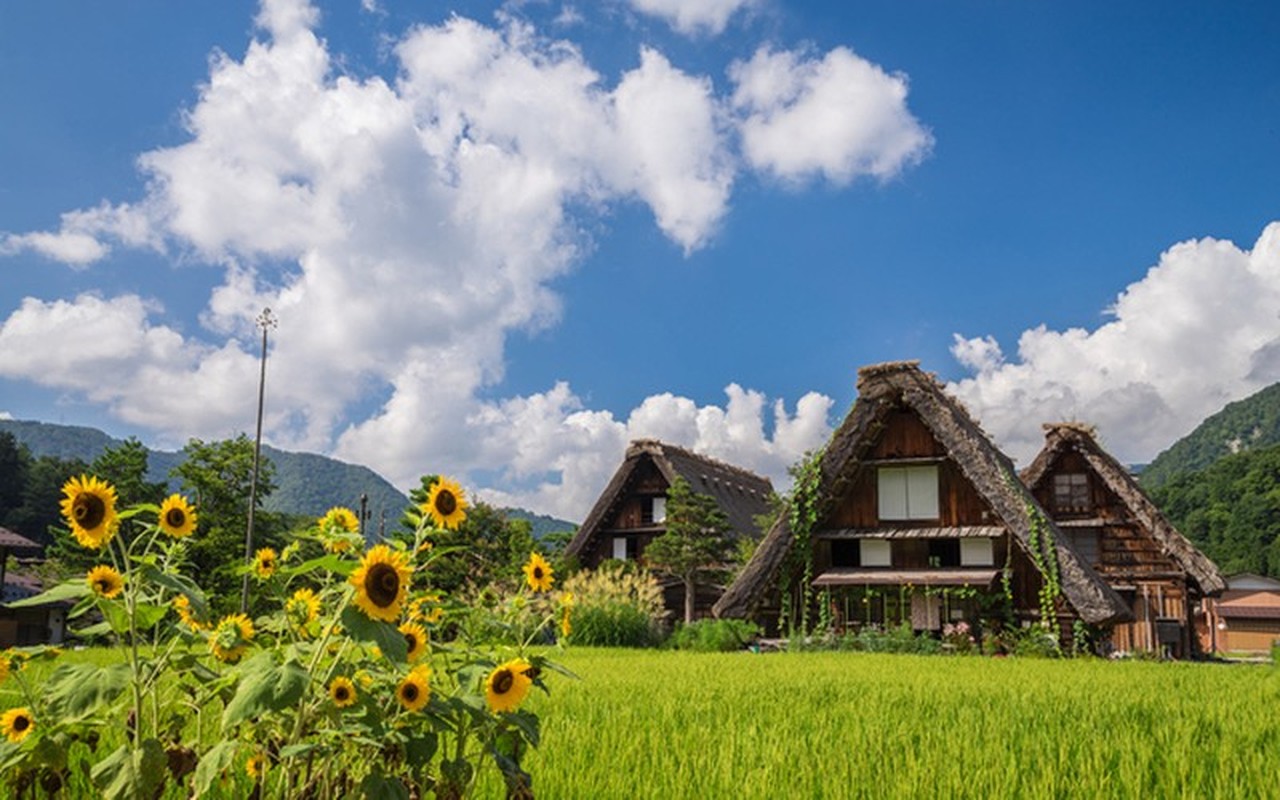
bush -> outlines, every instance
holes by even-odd
[[[580,572],[564,582],[563,589],[573,595],[572,629],[569,640],[574,644],[590,646],[649,647],[661,643],[663,636],[661,621],[665,612],[660,588],[656,580],[644,570],[631,571],[621,566],[605,565],[598,570]]]
[[[752,640],[760,635],[760,628],[751,622],[735,619],[705,619],[677,627],[672,638],[672,644],[677,649],[701,652],[730,652],[742,649]]]

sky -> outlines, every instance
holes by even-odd
[[[764,474],[785,490],[788,466],[823,443],[854,402],[859,366],[912,358],[938,377],[1017,463],[1035,456],[1045,421],[1089,422],[1121,461],[1145,463],[1223,406],[1280,380],[1280,6],[1268,2],[1208,3],[649,0],[454,2],[376,0],[2,3],[0,11],[0,417],[92,426],[160,448],[254,431],[263,309],[271,308],[263,438],[273,445],[368,465],[405,490],[423,474],[448,473],[485,500],[580,521],[620,462],[629,439],[657,437]]]

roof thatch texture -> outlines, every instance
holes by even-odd
[[[768,511],[772,485],[768,479],[746,470],[674,445],[651,439],[640,439],[631,442],[620,465],[566,549],[566,555],[576,555],[588,547],[603,530],[603,526],[619,502],[625,499],[638,467],[646,460],[651,460],[669,485],[682,476],[695,492],[711,496],[726,516],[735,534],[739,536],[758,536],[755,517]]]
[[[1046,478],[1052,466],[1063,453],[1072,452],[1079,454],[1108,488],[1123,502],[1136,522],[1153,537],[1163,550],[1181,566],[1206,595],[1216,595],[1227,588],[1226,581],[1216,565],[1174,527],[1144,492],[1129,471],[1098,444],[1092,427],[1074,423],[1045,424],[1046,443],[1035,459],[1021,474],[1026,485],[1034,489]]]
[[[7,528],[0,527],[0,548],[4,548],[17,551],[40,551],[41,545]]]
[[[978,493],[987,501],[1002,524],[1026,551],[1030,546],[1032,512],[1042,513],[1054,542],[1062,590],[1067,601],[1087,623],[1104,624],[1131,618],[1131,613],[1120,597],[1076,553],[1018,478],[1012,462],[996,448],[959,402],[946,394],[936,378],[919,370],[918,361],[885,363],[859,369],[857,401],[830,440],[822,456],[817,491],[818,519],[824,518],[868,465],[864,463],[892,412],[905,407],[914,411]],[[714,613],[720,617],[744,617],[752,613],[778,572],[792,545],[793,537],[785,513],[767,534],[750,561],[715,606]]]

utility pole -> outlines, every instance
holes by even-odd
[[[262,333],[256,432],[249,501],[245,543],[245,564],[251,563],[254,556],[253,543],[254,520],[257,488],[259,474],[265,387],[266,360],[269,330],[277,327],[277,321],[269,308],[265,308],[255,321]],[[250,581],[250,575],[246,571],[242,587],[241,613],[247,613]]]

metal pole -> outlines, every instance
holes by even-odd
[[[269,329],[274,328],[277,323],[269,308],[265,308],[256,321],[262,332],[260,368],[256,431],[245,542],[245,564],[251,563],[254,556],[253,547],[253,536],[257,486],[259,474],[265,387],[266,360]],[[246,572],[242,586],[241,613],[247,613],[250,581],[250,573]]]

